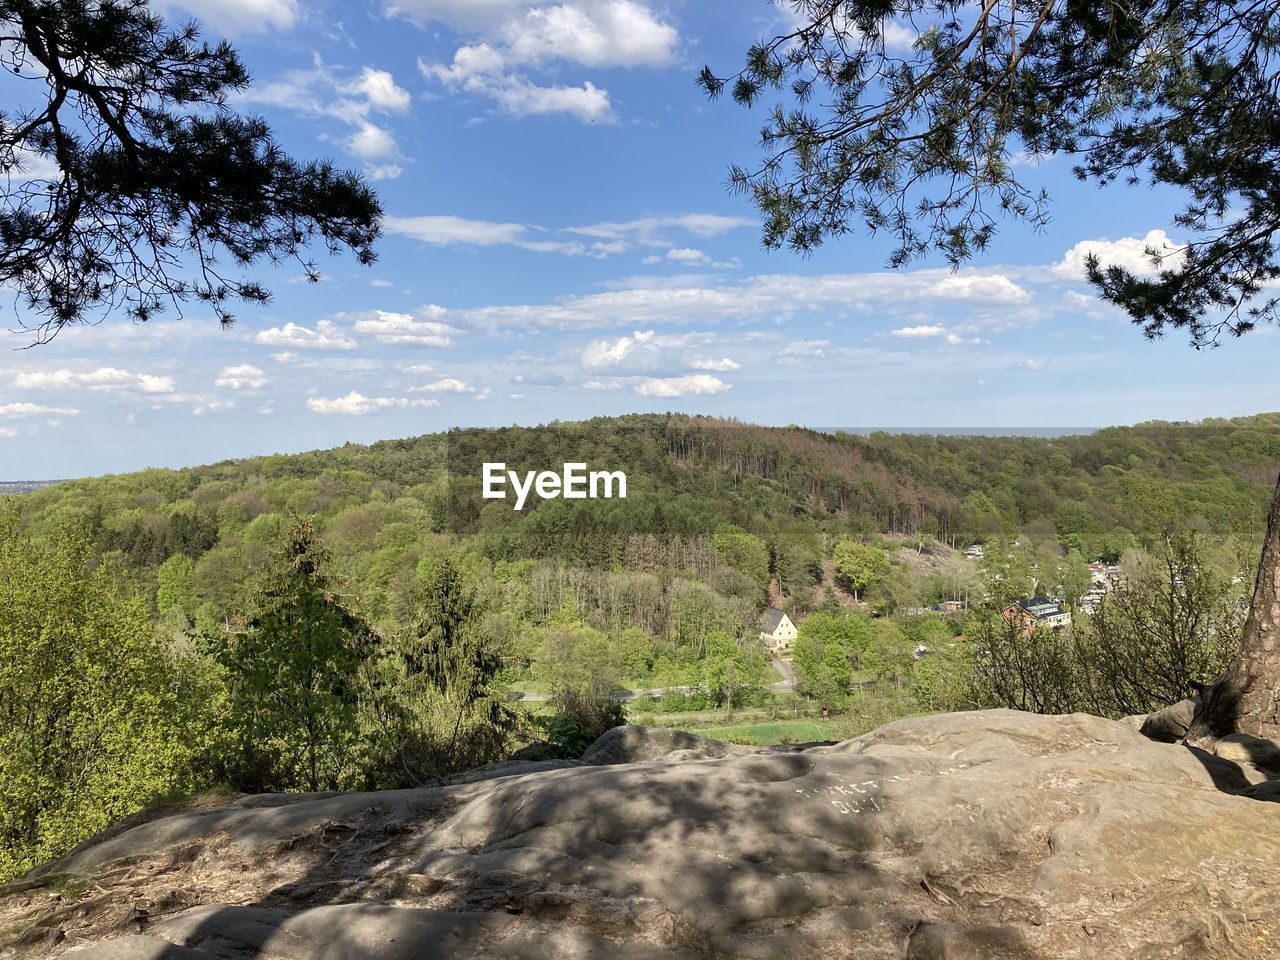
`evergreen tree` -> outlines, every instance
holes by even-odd
[[[209,306],[224,324],[232,322],[229,300],[266,304],[271,294],[239,271],[259,261],[299,260],[313,281],[320,276],[301,251],[310,240],[320,239],[332,254],[349,247],[361,263],[372,263],[382,215],[377,198],[359,176],[325,163],[298,163],[283,151],[262,119],[233,114],[227,100],[248,86],[249,74],[229,43],[204,44],[192,22],[173,31],[141,0],[0,0],[0,63],[10,75],[40,79],[44,98],[0,115],[0,282],[20,292],[28,309],[42,318],[38,334],[48,339],[66,324],[87,321],[118,310],[144,321],[168,305],[192,299]],[[37,162],[51,166],[50,174],[22,175]]]
[[[310,521],[300,521],[273,551],[254,599],[254,610],[244,631],[223,636],[216,649],[229,677],[230,721],[246,757],[266,760],[261,783],[245,785],[263,789],[337,789],[350,783],[354,775],[353,760],[360,737],[357,715],[361,666],[376,651],[377,639],[370,627],[345,605],[325,569],[329,559]]]

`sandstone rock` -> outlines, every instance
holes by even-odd
[[[1140,732],[1150,739],[1166,743],[1177,743],[1185,737],[1193,719],[1198,701],[1189,699],[1164,708],[1147,716],[1140,728]]]
[[[665,728],[627,725],[613,728],[597,739],[583,755],[582,762],[592,765],[608,765],[658,760],[676,752],[682,752],[677,760],[701,759],[723,757],[735,752],[745,752],[722,742],[702,737],[683,731]]]
[[[1269,785],[1250,788],[1234,763],[1199,750],[1149,740],[1120,724],[1083,715],[1055,717],[988,711],[905,719],[854,740],[792,752],[752,752],[696,738],[622,730],[592,748],[596,763],[548,769],[508,765],[504,776],[439,788],[314,798],[282,806],[236,805],[147,822],[41,868],[39,875],[73,874],[92,881],[82,901],[52,906],[29,889],[0,897],[0,932],[29,918],[24,909],[66,930],[66,942],[15,955],[93,960],[162,960],[480,958],[619,958],[623,960],[816,957],[880,960],[1153,960],[1272,955],[1280,936],[1280,808]],[[110,927],[129,903],[155,917],[136,935]]]
[[[548,759],[550,747],[547,741],[538,739],[513,752],[509,759],[515,761],[535,761]]]
[[[1137,715],[1133,715],[1122,718],[1118,721],[1124,726],[1136,732],[1140,732],[1142,727],[1147,721],[1149,714],[1141,714]]]
[[[1234,734],[1222,738],[1215,744],[1214,751],[1217,756],[1241,764],[1249,764],[1265,772],[1270,776],[1280,776],[1280,745],[1274,741],[1245,734]]]
[[[1280,803],[1280,780],[1273,779],[1254,784],[1244,790],[1241,795],[1256,800]]]

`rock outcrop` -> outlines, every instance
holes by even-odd
[[[754,752],[708,741],[669,742],[623,730],[588,753],[596,762],[567,765],[512,763],[482,779],[441,788],[307,797],[263,804],[252,798],[143,823],[84,847],[0,892],[0,955],[108,960],[233,960],[244,957],[400,960],[404,958],[857,958],[861,960],[1123,960],[1272,956],[1280,949],[1280,809],[1229,760],[1179,745],[1154,742],[1121,724],[1082,715],[1051,717],[989,710],[904,720],[844,743],[789,752]]]

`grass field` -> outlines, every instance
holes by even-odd
[[[774,720],[692,728],[691,732],[701,736],[733,742],[747,742],[763,745],[785,743],[799,743],[838,739],[839,735],[836,731],[832,722],[815,719],[800,718],[785,720]]]

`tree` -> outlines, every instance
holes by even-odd
[[[1092,574],[1082,554],[1077,549],[1072,549],[1066,558],[1059,566],[1059,575],[1061,595],[1069,606],[1075,607],[1088,592],[1092,583]]]
[[[1112,717],[1148,713],[1187,696],[1192,689],[1213,679],[1227,664],[1239,638],[1246,611],[1244,591],[1232,584],[1229,577],[1208,563],[1202,538],[1178,528],[1159,541],[1153,554],[1126,554],[1124,589],[1107,597],[1094,615],[1075,628],[1090,711]]]
[[[497,682],[504,665],[499,651],[481,630],[482,606],[452,561],[445,557],[427,565],[414,597],[413,624],[398,641],[389,698],[374,692],[373,708],[386,710],[383,725],[395,758],[390,765],[403,771],[409,783],[420,784],[426,780],[499,759],[519,725],[519,718],[506,703]]]
[[[0,728],[0,882],[53,857],[163,795],[200,786],[193,763],[210,729],[209,692],[192,666],[174,659],[157,639],[145,602],[125,594],[105,568],[90,569],[90,546],[77,536],[65,533],[38,547],[16,533],[16,509],[10,514],[0,502]]]
[[[360,737],[357,713],[361,665],[376,651],[377,639],[370,628],[341,601],[325,569],[330,559],[317,538],[312,521],[299,521],[272,554],[254,600],[254,610],[244,631],[224,636],[215,643],[215,652],[228,674],[232,726],[253,769],[264,778],[262,783],[244,784],[259,789],[338,789],[350,783],[356,772],[353,756]]]
[[[882,581],[889,575],[891,568],[889,561],[881,550],[853,541],[842,541],[835,546],[833,557],[836,575],[854,594],[855,598],[864,590]]]
[[[1128,312],[1150,338],[1170,327],[1186,329],[1198,347],[1247,331],[1260,319],[1274,320],[1277,301],[1265,292],[1264,282],[1280,275],[1274,236],[1280,225],[1280,204],[1268,187],[1274,178],[1276,127],[1268,120],[1280,114],[1271,63],[1280,43],[1275,5],[1222,2],[1069,3],[1058,0],[982,5],[952,0],[790,0],[800,26],[750,49],[743,71],[725,78],[704,67],[699,83],[711,97],[730,89],[734,101],[753,106],[767,90],[788,86],[794,102],[774,108],[761,135],[766,157],[754,169],[732,168],[731,183],[751,196],[762,214],[765,245],[809,250],[861,220],[869,230],[893,232],[898,244],[889,261],[895,267],[934,252],[956,265],[987,249],[1001,216],[1043,227],[1048,221],[1048,197],[1019,181],[1015,156],[1066,153],[1075,159],[1077,177],[1100,184],[1142,182],[1179,188],[1188,198],[1174,222],[1193,238],[1184,248],[1149,251],[1157,276],[1145,279],[1130,269],[1090,259],[1087,275],[1102,296]],[[886,31],[905,28],[918,32],[909,54],[886,49]]]
[[[764,244],[806,251],[862,221],[869,230],[894,233],[893,267],[934,252],[957,266],[988,247],[1000,216],[1042,227],[1048,221],[1047,197],[1019,182],[1014,156],[1065,154],[1074,158],[1077,177],[1101,186],[1120,182],[1172,188],[1186,199],[1172,221],[1189,238],[1183,246],[1149,250],[1151,276],[1088,256],[1086,275],[1102,298],[1125,310],[1148,338],[1183,329],[1197,350],[1278,318],[1270,281],[1280,277],[1280,198],[1275,191],[1280,101],[1274,62],[1280,40],[1278,5],[1224,2],[1040,2],[977,5],[951,0],[792,0],[799,27],[750,49],[743,71],[727,79],[704,67],[699,82],[710,97],[731,89],[734,100],[751,107],[767,89],[789,85],[795,103],[773,109],[761,135],[766,157],[755,169],[733,168],[731,182],[750,195],[762,214]],[[1188,737],[1203,743],[1236,730],[1280,738],[1280,491],[1277,484],[1250,612],[1239,647],[1227,671],[1206,694]],[[939,21],[920,31],[909,54],[901,57],[885,48],[886,31],[934,13]]]
[[[313,262],[303,260],[303,248],[317,238],[333,253],[349,247],[363,265],[372,262],[382,214],[377,198],[359,176],[326,162],[299,163],[284,152],[263,120],[232,113],[227,98],[249,84],[249,74],[230,45],[202,43],[194,22],[171,31],[143,0],[0,0],[0,62],[7,72],[41,88],[37,102],[0,115],[0,283],[14,287],[40,320],[36,339],[45,341],[67,325],[122,311],[141,321],[190,299],[209,306],[224,325],[233,322],[229,301],[268,302],[269,291],[238,273],[258,261],[298,260],[312,280],[320,279]]]

